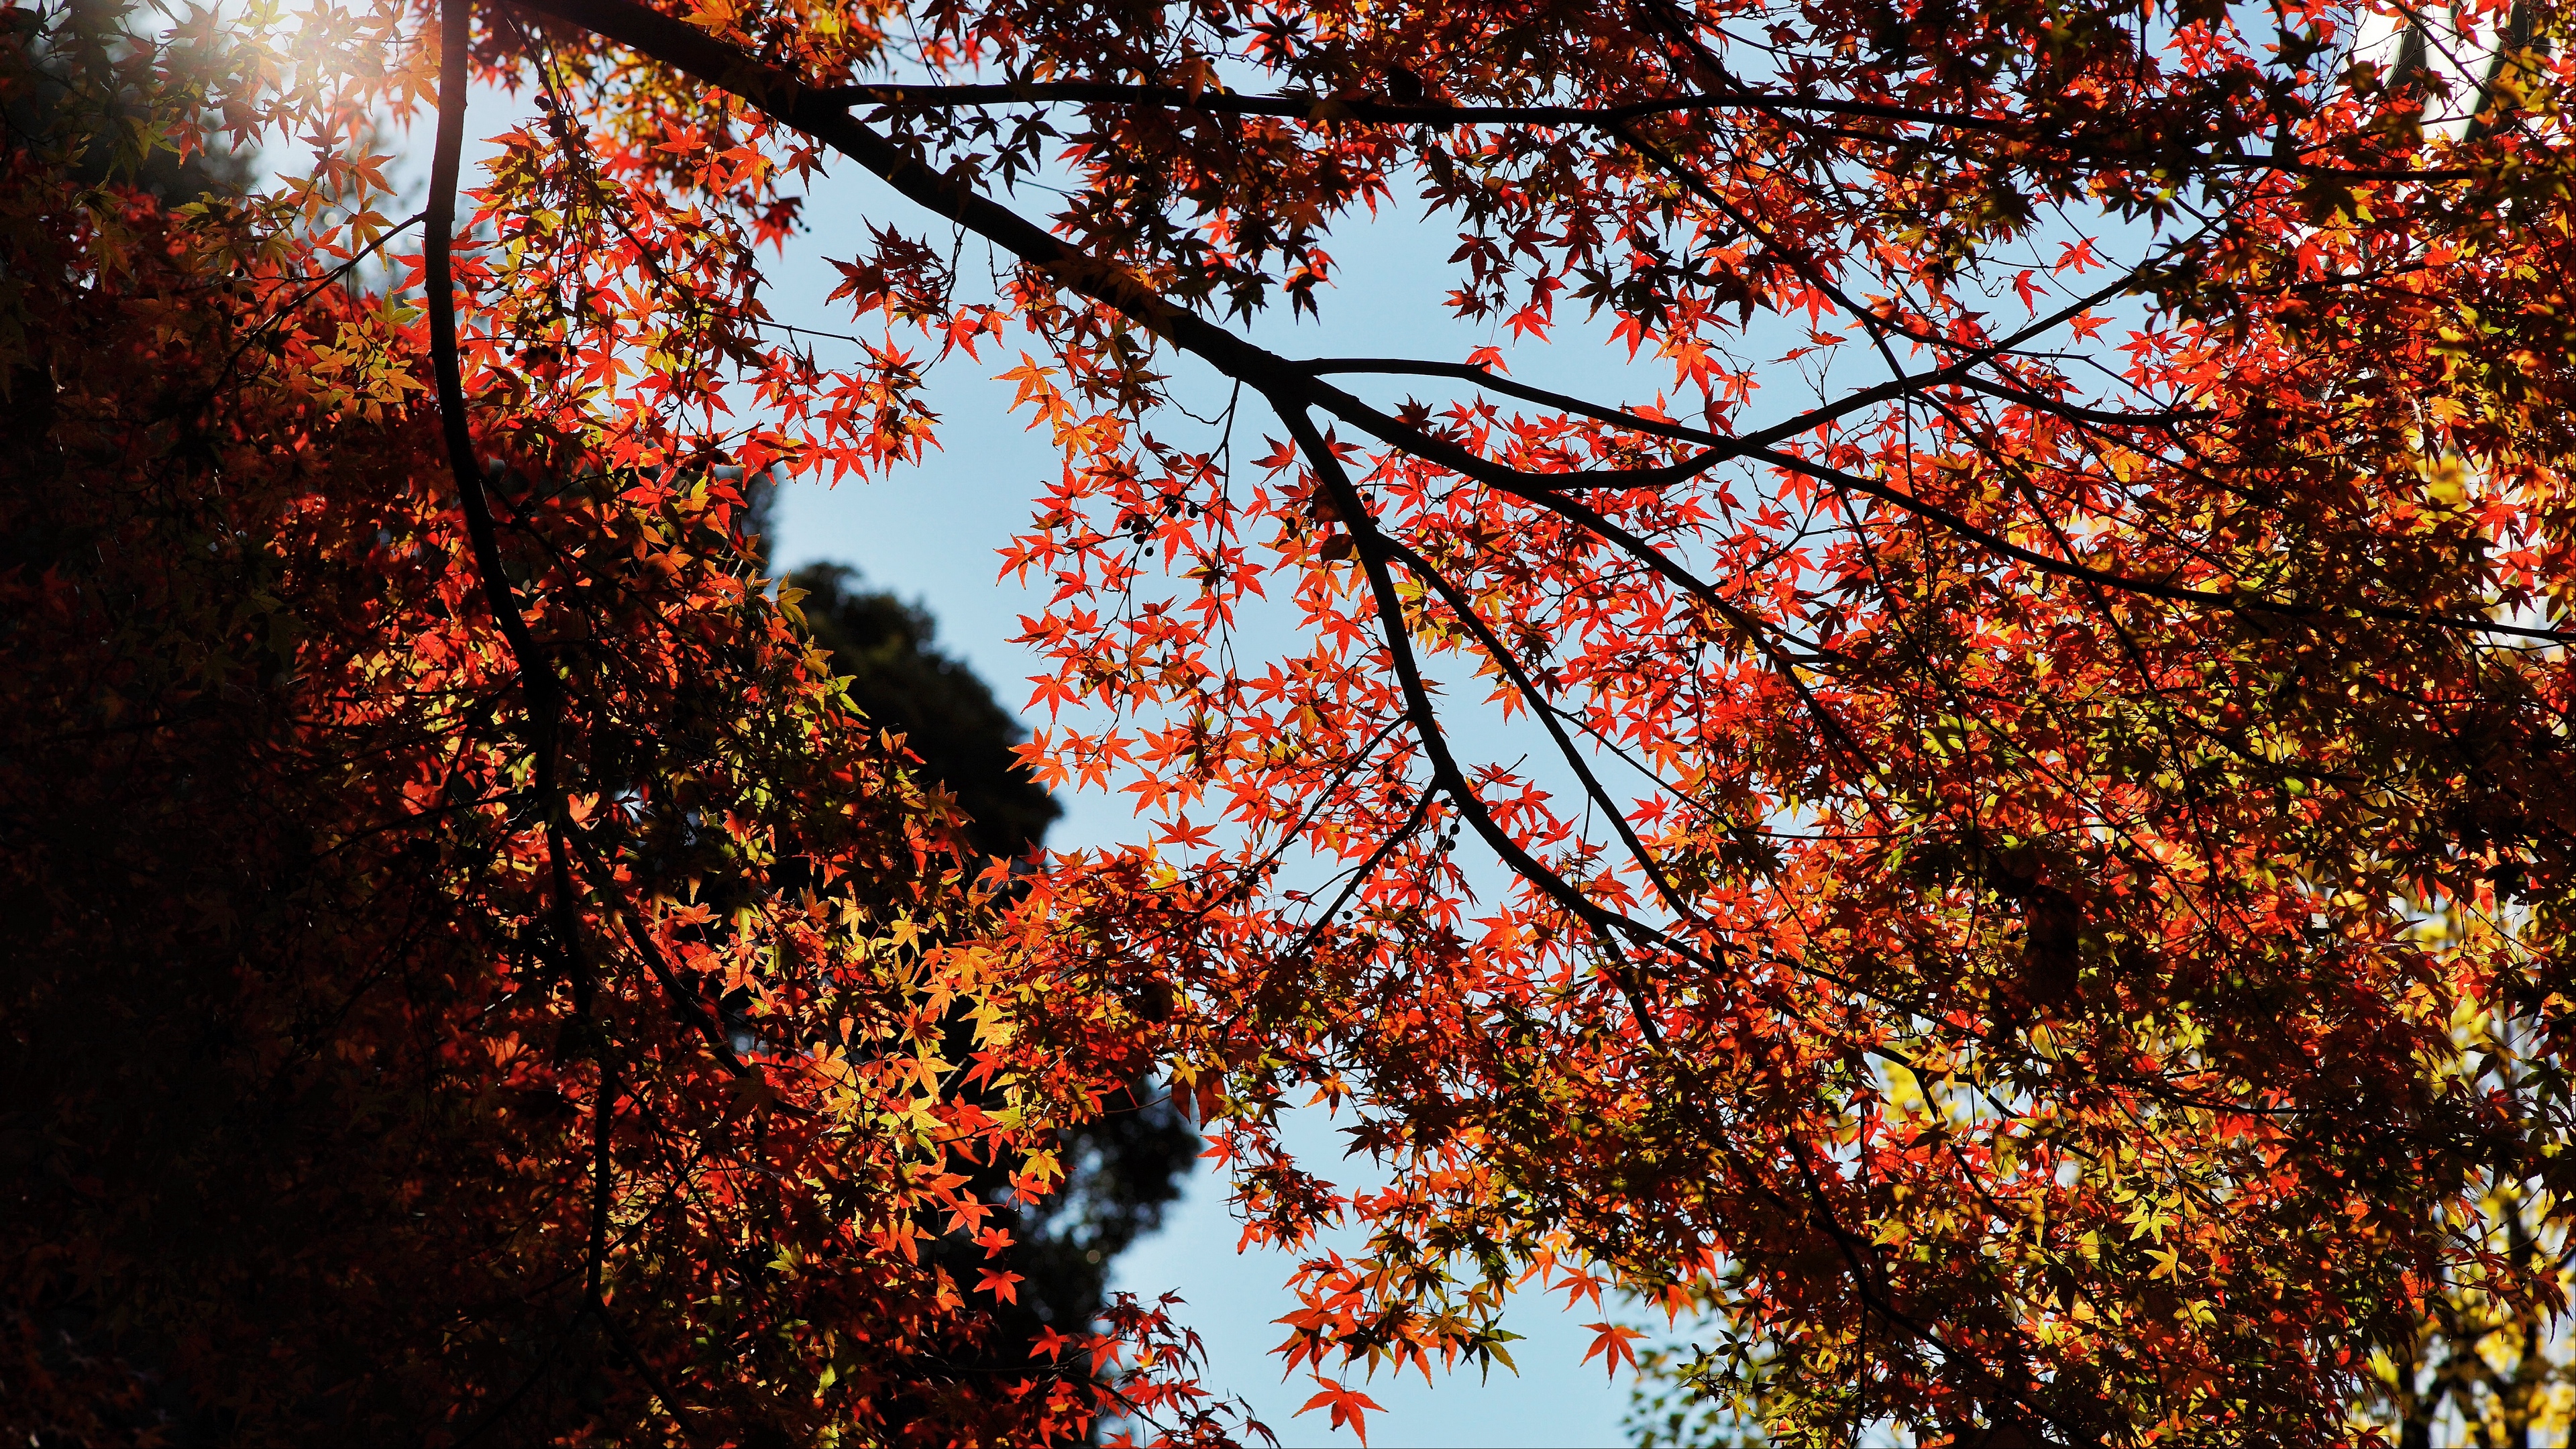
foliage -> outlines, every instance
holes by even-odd
[[[102,121],[191,147],[203,75],[229,76],[225,104],[306,105],[245,83],[275,59],[221,49],[208,16],[173,57],[129,36],[124,84],[52,146],[11,145],[0,178],[9,446],[0,452],[1,853],[12,924],[1,973],[0,1429],[29,1445],[547,1442],[741,1444],[1078,1440],[1104,1410],[1198,1435],[1205,1418],[1172,1379],[1192,1348],[1159,1307],[1109,1304],[1105,1334],[1063,1324],[1046,1359],[1012,1353],[990,1258],[1010,1246],[966,1184],[1004,1157],[1019,1195],[1041,1200],[1065,1173],[1053,1149],[1142,1068],[1130,1053],[1058,1049],[1097,1006],[982,938],[999,904],[950,802],[901,767],[746,561],[734,490],[709,467],[604,456],[577,415],[491,417],[474,439],[502,569],[486,572],[444,464],[422,310],[340,285],[385,225],[329,186],[178,209],[82,172]],[[0,87],[62,94],[38,69],[81,16],[10,14]],[[718,1009],[740,1010],[758,1045],[736,1052]],[[525,672],[511,625],[537,641],[539,676]],[[983,1253],[939,1255],[981,1224]]]
[[[925,779],[947,788],[963,812],[967,845],[977,854],[1019,857],[1034,851],[1061,808],[1029,779],[1014,750],[1026,733],[967,666],[935,648],[933,623],[925,613],[887,593],[854,589],[854,570],[818,564],[789,577],[807,628],[854,707],[873,725],[897,735]],[[1090,1325],[1108,1304],[1107,1265],[1159,1222],[1198,1152],[1199,1140],[1164,1094],[1143,1079],[1110,1098],[1110,1110],[1067,1130],[1054,1149],[1066,1172],[1061,1188],[1046,1197],[1021,1201],[1008,1191],[1015,1159],[1002,1156],[972,1173],[966,1193],[997,1205],[991,1222],[1018,1240],[1000,1261],[1020,1278],[1013,1303],[995,1309],[1004,1324],[1002,1355],[1053,1330]],[[971,1244],[950,1240],[941,1247],[980,1260]]]
[[[2557,3],[2464,7],[2436,34],[2365,2],[1480,4],[726,3],[454,0],[434,55],[413,7],[253,11],[234,42],[296,62],[223,71],[225,124],[313,139],[316,166],[237,212],[256,241],[374,242],[382,172],[343,148],[368,107],[442,103],[435,208],[458,173],[467,61],[520,100],[448,283],[449,218],[432,215],[424,271],[454,484],[472,522],[478,445],[533,479],[611,480],[567,501],[548,563],[476,567],[497,628],[617,559],[696,580],[709,549],[624,514],[697,494],[716,466],[841,477],[918,462],[936,438],[922,379],[937,360],[999,366],[1065,460],[1005,562],[1052,591],[1026,638],[1049,658],[1041,780],[1131,791],[1150,840],[1059,858],[934,956],[956,985],[1035,1015],[1009,1035],[1010,1089],[1081,1110],[1158,1060],[1218,1133],[1254,1240],[1304,1246],[1324,1223],[1356,1222],[1366,1247],[1305,1261],[1285,1359],[1324,1380],[1310,1409],[1364,1425],[1357,1370],[1507,1360],[1504,1300],[1533,1278],[1581,1300],[1624,1289],[1714,1326],[1676,1381],[1784,1443],[1842,1444],[1875,1425],[1930,1443],[2331,1443],[2460,1292],[2495,1322],[2553,1323],[2563,1289],[2498,1223],[2567,1196],[2570,638],[2570,14]],[[1597,327],[1626,366],[1594,395],[1506,371],[1495,347],[1299,361],[1253,340],[1266,312],[1332,322],[1330,238],[1399,202],[1458,236],[1447,273],[1420,280],[1464,324],[1535,344]],[[599,909],[558,860],[631,775],[588,779],[586,670],[537,668],[514,635],[527,791],[508,921]],[[900,201],[837,266],[864,339],[840,366],[771,319],[758,247],[790,237],[827,166],[871,172]],[[1343,1192],[1282,1146],[1281,1111],[1331,1101],[1387,1186]],[[754,833],[800,829],[807,804],[778,788],[741,802]],[[637,860],[649,920],[687,912],[683,876]],[[1232,401],[1202,424],[1181,390],[1210,377]],[[1606,1322],[1593,1352],[1616,1368],[1635,1331]]]
[[[11,149],[35,152],[82,184],[96,187],[112,180],[176,204],[215,194],[237,196],[249,187],[253,157],[227,148],[180,150],[155,143],[151,135],[157,105],[185,106],[217,78],[187,73],[187,60],[160,52],[127,29],[125,14],[112,5],[83,0],[17,38],[25,48],[0,123]],[[13,24],[34,25],[35,15],[21,9],[12,13]],[[153,74],[162,66],[172,66],[175,74]]]
[[[2364,1423],[2394,1429],[2400,1449],[2429,1449],[2437,1442],[2473,1442],[2482,1448],[2566,1439],[2576,1404],[2576,1369],[2571,1369],[2564,1303],[2570,1280],[2571,1222],[2557,1191],[2518,1179],[2507,1169],[2488,1169],[2474,1198],[2453,1207],[2453,1230],[2486,1249],[2486,1256],[2451,1267],[2429,1287],[2411,1334],[2373,1347]],[[2451,1034],[2465,1061],[2475,1063],[2478,1086],[2513,1112],[2539,1111],[2557,1065],[2534,1057],[2531,1022],[2468,1010],[2453,1019]],[[2495,925],[2480,914],[2454,908],[2424,926],[2462,945],[2495,935]]]
[[[1685,1379],[1698,1353],[1689,1343],[1656,1343],[1641,1351],[1623,1425],[1631,1443],[1639,1449],[1746,1449],[1768,1442],[1758,1424],[1747,1423],[1745,1415],[1701,1395]]]

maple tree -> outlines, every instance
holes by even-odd
[[[448,545],[495,633],[477,636],[522,796],[501,918],[514,938],[699,941],[687,891],[644,889],[625,937],[617,866],[586,874],[592,815],[596,697],[530,624],[614,606],[748,680],[763,656],[669,625],[644,574],[771,616],[664,507],[728,507],[718,468],[836,477],[916,464],[936,440],[927,371],[997,360],[1065,463],[1004,562],[1054,591],[1025,638],[1051,660],[1040,778],[1133,792],[1148,839],[1071,857],[971,910],[973,873],[915,867],[945,916],[926,989],[1028,1015],[990,1079],[1067,1107],[1158,1062],[1215,1135],[1253,1240],[1299,1248],[1346,1222],[1365,1246],[1306,1259],[1283,1353],[1333,1423],[1366,1424],[1356,1372],[1505,1360],[1510,1292],[1634,1293],[1700,1326],[1674,1382],[1782,1442],[1840,1443],[1882,1425],[1929,1443],[2347,1442],[2445,1323],[2554,1324],[2564,1291],[2508,1226],[2565,1196],[2569,528],[2568,17],[2554,4],[2469,5],[2440,22],[2374,4],[1913,3],[1107,5],[449,2],[191,16],[170,41],[274,58],[199,84],[221,126],[312,139],[311,171],[227,218],[245,255],[340,256],[390,236],[382,165],[354,140],[367,107],[439,112],[421,290],[441,405],[421,399],[421,323],[391,297],[355,303],[318,376],[414,425],[435,413],[472,545]],[[1459,244],[1429,289],[1465,325],[1562,350],[1596,325],[1623,366],[1593,386],[1474,345],[1418,356],[1294,358],[1254,340],[1265,313],[1333,321],[1331,241],[1386,206],[1423,207]],[[911,212],[874,218],[832,294],[869,330],[843,366],[771,313],[762,261],[836,169],[872,173]],[[745,830],[795,832],[834,790],[796,749],[743,765]],[[1329,1102],[1382,1185],[1339,1189],[1283,1145],[1285,1111]],[[560,514],[514,572],[478,502],[485,457]],[[468,74],[523,108],[455,225]],[[586,1102],[618,1061],[586,1026],[552,1068]],[[567,959],[547,1020],[602,1021],[595,968]],[[739,1092],[720,1053],[652,1079],[656,1091]],[[881,1380],[795,1409],[887,1425]],[[639,965],[616,1020],[694,999]],[[1180,1370],[1139,1388],[1214,1434]],[[1630,1364],[1637,1333],[1603,1314],[1595,1359]],[[1205,377],[1231,401],[1201,423],[1183,390]],[[969,1092],[944,1122],[1009,1121]]]
[[[1194,1438],[1208,1422],[1177,1374],[1193,1347],[1159,1307],[1118,1300],[1030,1345],[1009,1314],[1015,1243],[977,1179],[1042,1203],[1066,1173],[1060,1154],[1144,1068],[1120,1043],[1066,1052],[1104,1005],[1046,986],[1035,962],[983,942],[1009,873],[969,847],[966,820],[858,709],[784,597],[765,592],[738,524],[740,470],[699,453],[611,460],[566,416],[476,419],[465,508],[443,451],[427,316],[350,278],[394,236],[320,172],[271,191],[164,206],[133,179],[221,170],[152,160],[200,143],[203,110],[262,93],[208,86],[267,63],[201,34],[157,42],[97,7],[9,16],[0,88],[41,87],[58,105],[12,133],[0,174],[7,400],[0,500],[8,723],[0,764],[10,908],[0,1060],[0,1426],[32,1444],[1079,1441],[1103,1414]],[[338,97],[276,91],[260,102],[328,128]],[[383,157],[341,178],[374,187]]]

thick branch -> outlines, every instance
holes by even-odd
[[[530,630],[503,564],[479,461],[473,451],[462,384],[453,265],[453,239],[466,107],[470,0],[443,0],[440,10],[441,64],[436,128],[426,225],[424,267],[431,336],[431,357],[450,471],[458,489],[482,591],[518,668],[534,762],[535,788],[548,855],[550,922],[572,977],[577,1020],[587,1030],[597,1071],[584,1301],[594,1308],[604,1304],[604,1274],[614,1175],[612,1144],[618,1073],[612,1050],[598,1024],[596,984],[584,950],[574,883],[567,857],[557,755],[562,693]]]
[[[469,538],[486,602],[513,654],[528,701],[528,714],[542,794],[551,814],[553,741],[559,690],[527,624],[503,563],[480,464],[473,451],[462,384],[453,266],[453,241],[466,109],[469,6],[466,0],[445,0],[441,7],[441,63],[436,131],[426,219],[424,263],[433,370],[448,461],[467,520]]]

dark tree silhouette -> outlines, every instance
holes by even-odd
[[[968,667],[935,648],[935,623],[924,611],[887,593],[859,590],[855,570],[826,563],[799,570],[790,582],[808,595],[801,604],[815,640],[830,652],[833,672],[848,678],[851,698],[867,716],[906,738],[906,747],[920,759],[930,778],[950,791],[972,823],[967,836],[982,853],[1017,857],[1038,844],[1062,811],[1049,793],[1018,768],[1012,749],[1026,737],[1018,723]]]

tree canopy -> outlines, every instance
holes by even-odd
[[[1284,1357],[1333,1422],[1365,1421],[1361,1373],[1503,1360],[1514,1289],[1635,1295],[1693,1326],[1660,1363],[1693,1408],[1790,1443],[2341,1443],[2495,1409],[2522,1381],[2467,1365],[2500,1324],[2545,1337],[2565,1310],[2570,708],[2570,18],[2563,6],[1643,0],[1628,4],[787,0],[364,0],[189,14],[114,43],[69,120],[172,146],[293,139],[301,160],[265,191],[169,210],[74,175],[70,140],[12,149],[1,329],[16,416],[8,536],[56,539],[6,578],[12,627],[11,887],[29,900],[11,1021],[65,1163],[19,1223],[24,1374],[88,1385],[129,1320],[154,1384],[255,1384],[224,1432],[289,1438],[281,1405],[454,1401],[458,1440],[514,1412],[557,1439],[977,1443],[1083,1433],[1102,1410],[1183,1439],[1225,1436],[1166,1311],[1127,1303],[1012,1374],[981,1357],[1009,1273],[951,1274],[990,1206],[961,1187],[1011,1154],[1030,1197],[1057,1175],[1047,1143],[1157,1070],[1230,1165],[1250,1240],[1298,1248],[1347,1223],[1366,1246],[1303,1259]],[[1041,585],[1038,782],[1129,792],[1140,820],[1126,847],[986,863],[814,661],[796,600],[738,565],[743,477],[872,477],[929,456],[934,367],[999,369],[1063,461],[1000,562]],[[280,1165],[323,1162],[401,1191],[270,1190],[390,1245],[363,1269],[455,1284],[377,1322],[372,1364],[226,1379],[232,1323],[302,1314],[289,1291],[153,1284],[86,1193],[138,1202],[190,1132],[79,1065],[129,1019],[187,1039],[149,1070],[230,1084],[193,1100],[299,1103],[222,1120]],[[1458,240],[1417,285],[1494,345],[1292,357],[1266,316],[1335,328],[1333,246],[1393,207]],[[864,172],[893,200],[834,251],[846,354],[783,320],[762,250],[797,234],[809,195]],[[402,222],[369,117],[436,117],[428,207]],[[1354,1192],[1284,1145],[1283,1113],[1326,1102],[1382,1184]],[[98,12],[17,9],[9,43],[24,78]],[[461,172],[470,83],[519,108],[480,177]],[[348,1254],[313,1246],[310,1319],[364,1300]],[[755,1000],[761,1051],[732,1054],[711,1014],[723,992]],[[1641,1334],[1605,1310],[1593,1356],[1620,1366]],[[1619,365],[1549,371],[1546,358],[1592,335]],[[431,1183],[403,1157],[433,1148],[479,1166]]]

